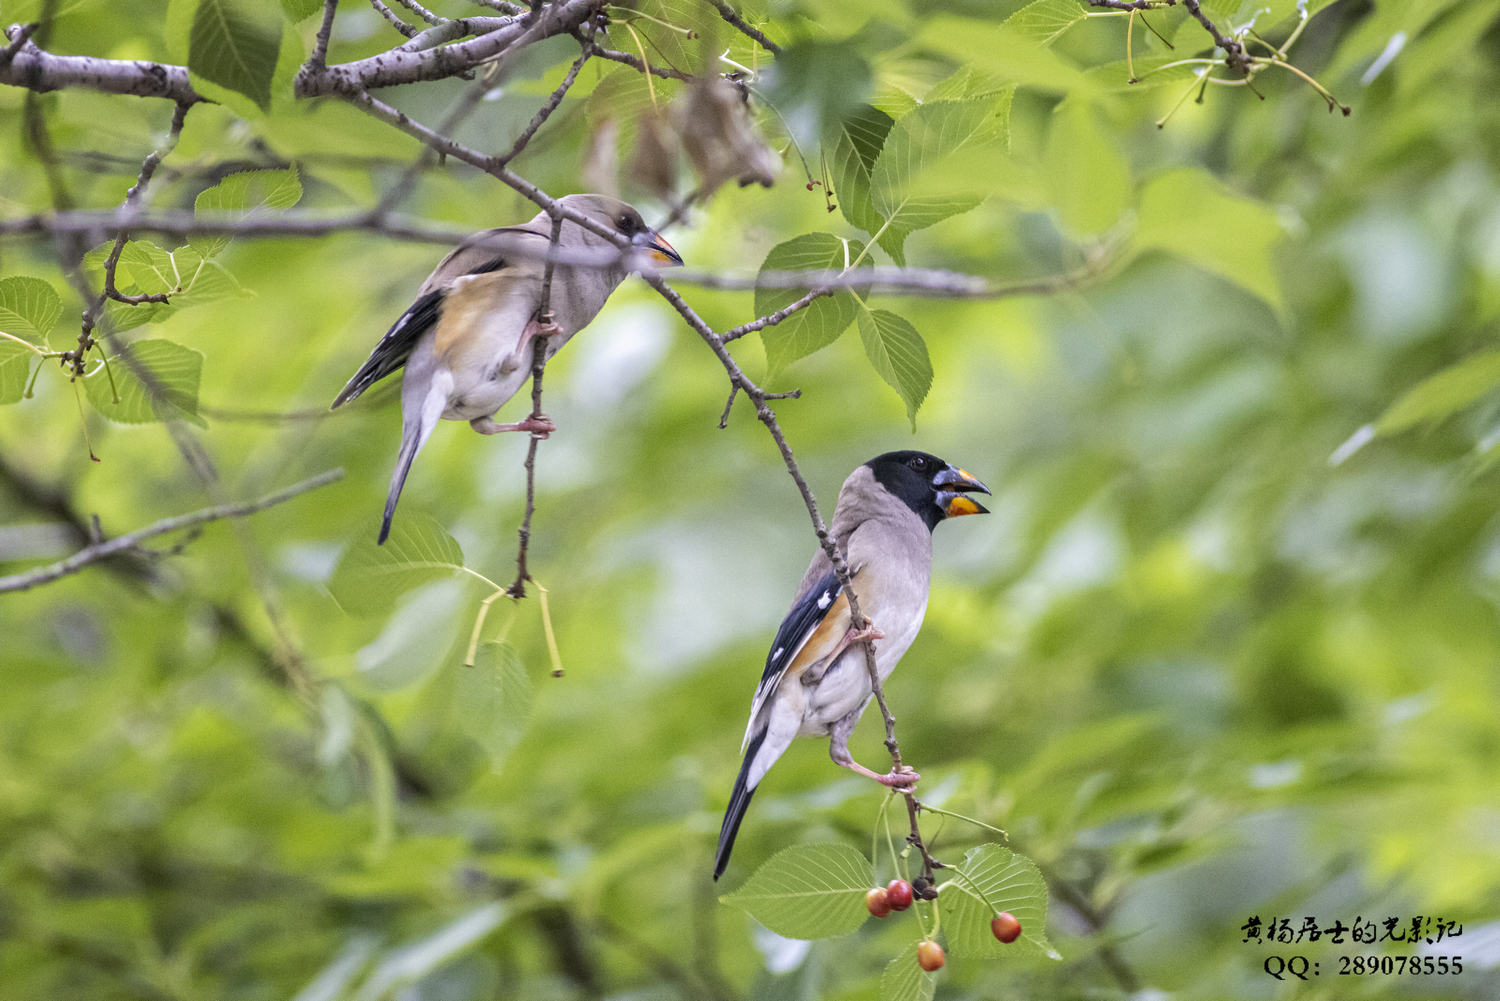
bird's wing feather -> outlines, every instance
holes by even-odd
[[[746,746],[751,741],[766,702],[772,697],[784,678],[797,676],[835,650],[851,624],[848,597],[831,568],[798,598],[784,619],[773,643],[759,684],[754,697],[745,739]],[[857,575],[859,567],[852,572]]]
[[[466,277],[494,273],[508,269],[506,259],[494,246],[486,246],[484,241],[502,233],[538,235],[533,231],[524,227],[510,227],[488,231],[454,249],[443,259],[424,283],[416,300],[391,327],[331,405],[336,408],[356,398],[376,382],[403,367],[421,336],[439,322],[447,294],[454,283]]]

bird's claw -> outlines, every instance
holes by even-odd
[[[880,640],[885,638],[885,634],[872,623],[874,622],[869,622],[864,630],[851,630],[848,638],[850,644],[876,640]]]
[[[908,766],[903,765],[899,771],[895,769],[885,775],[876,776],[876,780],[882,784],[895,789],[907,791],[914,790],[921,777],[919,773]]]
[[[564,331],[557,323],[551,321],[544,323],[532,318],[528,323],[523,336],[527,338],[539,336],[551,337],[563,335]]]
[[[489,417],[481,417],[470,421],[471,427],[477,432],[483,434],[495,434],[505,432],[527,432],[540,439],[544,439],[558,429],[550,418],[543,414],[529,416],[521,422],[506,424],[498,424]]]

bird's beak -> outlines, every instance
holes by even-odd
[[[948,517],[989,513],[987,509],[969,497],[966,492],[978,491],[987,494],[991,493],[988,487],[963,469],[950,465],[933,478],[932,482],[937,491],[937,504]]]
[[[657,232],[647,229],[635,236],[633,242],[642,249],[649,252],[648,257],[654,264],[665,267],[682,266],[684,262],[680,256],[670,244]]]

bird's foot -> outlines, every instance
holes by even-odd
[[[898,790],[909,791],[914,790],[921,777],[920,774],[908,766],[903,765],[899,770],[895,769],[888,773],[881,774],[867,768],[847,756],[847,749],[842,757],[836,749],[831,748],[831,754],[836,764],[874,780],[884,785]]]
[[[851,644],[884,639],[886,635],[871,622],[867,621],[867,628],[860,630],[850,630],[847,637],[847,643]]]
[[[919,773],[908,766],[903,765],[899,770],[894,769],[887,774],[874,776],[877,781],[894,789],[909,791],[914,790],[921,777]]]
[[[550,418],[543,414],[529,416],[523,421],[506,424],[497,423],[490,417],[482,417],[471,420],[470,425],[477,432],[483,434],[495,434],[505,432],[527,432],[540,439],[544,439],[558,429]]]
[[[555,322],[542,323],[533,317],[528,323],[523,333],[523,344],[526,339],[538,336],[552,337],[562,335],[565,331]]]

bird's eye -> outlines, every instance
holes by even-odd
[[[636,230],[635,220],[628,215],[622,215],[617,222],[617,227],[624,235],[633,235]]]
[[[922,472],[926,464],[924,459],[920,457],[915,457],[909,461],[909,467],[916,471]]]

